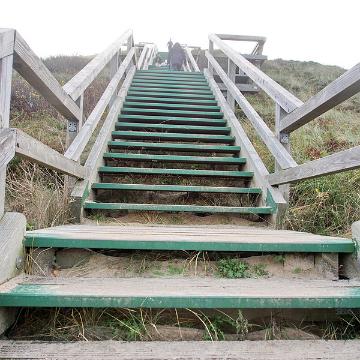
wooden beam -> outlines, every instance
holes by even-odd
[[[280,131],[285,132],[290,132],[295,130],[329,110],[360,91],[360,63],[359,63],[347,71],[307,101],[301,106],[285,117],[283,119],[280,126]]]
[[[247,60],[228,45],[215,34],[210,34],[209,39],[215,44],[243,71],[261,88],[277,103],[288,112],[290,112],[299,107],[304,103],[292,94],[277,83],[258,68]]]
[[[121,65],[118,69],[115,75],[110,82],[92,112],[76,137],[67,150],[64,155],[68,158],[73,160],[78,161],[92,134],[99,122],[106,108],[110,101],[116,93],[120,81],[132,60],[135,53],[135,48],[132,48],[127,55]]]
[[[81,120],[80,110],[74,100],[69,97],[55,78],[40,59],[31,49],[17,31],[15,41],[15,46],[14,67],[25,80],[31,85],[47,100],[66,118],[77,121]]]
[[[5,171],[7,164],[11,161],[15,154],[15,142],[16,134],[14,130],[8,129],[0,129],[0,173],[4,171]]]
[[[139,70],[143,69],[143,67],[146,55],[149,50],[149,44],[148,46],[147,44],[143,46],[142,51],[139,58],[137,65],[137,69]]]
[[[215,34],[222,40],[241,41],[245,41],[262,42],[266,42],[266,37],[259,36],[243,35],[224,34]]]
[[[78,73],[68,82],[64,86],[63,88],[66,93],[70,95],[73,100],[76,100],[86,89],[103,69],[109,62],[119,50],[123,44],[127,44],[128,38],[132,36],[132,30],[127,30],[114,42],[106,49],[101,53],[99,54],[91,61]]]
[[[192,65],[193,71],[200,71],[200,70],[193,56],[190,48],[186,47],[185,50],[187,56],[190,61],[191,65]]]
[[[0,59],[1,59],[10,55],[13,55],[14,48],[15,34],[15,30],[11,29],[8,29],[0,28]]]
[[[76,162],[67,158],[53,149],[20,130],[15,128],[16,134],[16,145],[15,150],[16,154],[31,161],[38,163],[46,167],[67,175],[82,179],[85,178],[85,168]]]
[[[227,120],[229,125],[232,129],[232,134],[235,138],[235,144],[241,147],[241,155],[247,158],[247,162],[242,169],[245,171],[254,171],[253,186],[262,189],[264,195],[263,204],[266,204],[265,197],[270,197],[277,206],[278,213],[280,216],[286,206],[286,202],[281,193],[270,185],[267,179],[269,173],[243,128],[224,97],[208,69],[204,69],[204,74],[208,81],[209,85],[213,92],[224,115]],[[279,219],[275,214],[272,222],[276,223]]]
[[[273,185],[278,185],[297,182],[303,180],[331,174],[345,171],[360,168],[360,145],[352,148],[315,160],[299,165],[293,168],[279,171],[267,176],[269,183]]]
[[[207,50],[205,54],[216,73],[218,74],[225,85],[228,91],[239,105],[247,117],[254,127],[257,133],[281,167],[283,169],[297,166],[297,164],[291,156],[286,150],[266,124],[236,86],[235,83],[230,80],[224,71],[212,55]]]

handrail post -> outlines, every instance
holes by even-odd
[[[110,65],[109,63],[110,69],[110,82],[118,70],[119,66],[120,52],[119,50],[110,61]],[[108,109],[109,111],[116,97],[116,93],[114,93],[110,100],[109,104],[108,105]],[[129,49],[128,51],[130,51]]]
[[[11,89],[13,66],[13,56],[15,36],[15,31],[10,29],[2,29],[0,32],[0,103],[0,129],[9,127],[10,111]],[[5,197],[6,175],[6,168],[0,172],[0,220],[3,216],[5,211]]]
[[[281,121],[287,114],[287,113],[279,104],[275,103],[275,134],[280,142],[284,147],[287,152],[290,153],[291,149],[290,148],[290,135],[286,133],[284,133],[280,131]],[[290,194],[290,186],[289,184],[279,185],[279,190],[282,194],[288,205]],[[281,170],[281,168],[277,162],[275,160],[275,171],[277,171]]]
[[[235,84],[236,78],[236,66],[232,60],[228,58],[228,70],[227,74],[230,80]],[[230,91],[227,90],[227,94],[226,95],[227,101],[233,112],[235,109],[235,102],[234,98],[231,94]]]
[[[209,39],[209,52],[213,57],[214,55],[214,46],[213,41]],[[208,62],[208,69],[210,74],[213,75],[214,73],[212,65],[211,64],[209,60]]]

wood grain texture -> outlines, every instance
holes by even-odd
[[[64,90],[55,78],[40,59],[31,49],[18,32],[16,34],[14,54],[14,67],[24,79],[40,93],[51,104],[56,108],[59,113],[69,120],[81,121],[81,112],[78,106],[75,102]]]
[[[192,71],[200,71],[200,70],[194,58],[190,48],[188,47],[186,47],[185,50],[187,56],[189,61],[190,61],[192,67]]]
[[[215,34],[222,40],[241,41],[263,42],[267,41],[266,40],[266,37],[261,36],[243,35],[225,34]]]
[[[16,133],[14,130],[8,129],[0,129],[0,173],[6,170],[6,165],[7,165],[15,155],[15,145]]]
[[[360,340],[339,341],[305,340],[239,341],[228,341],[212,342],[208,341],[152,342],[91,341],[63,342],[19,341],[0,340],[0,356],[4,358],[19,359],[60,359],[83,359],[85,353],[87,359],[93,359],[152,360],[156,359],[161,360],[204,360],[225,359],[248,360],[337,360],[353,360],[360,357]]]
[[[135,52],[133,47],[129,52],[125,58],[123,62],[110,82],[85,123],[67,150],[64,155],[68,158],[73,160],[78,161],[90,138],[93,132],[97,126],[107,106],[110,102],[117,90],[119,83],[128,67],[131,62]]]
[[[114,42],[106,49],[98,55],[92,60],[79,72],[69,81],[65,84],[63,88],[66,93],[70,95],[73,100],[76,100],[86,89],[103,69],[110,61],[119,50],[123,44],[127,43],[129,37],[132,37],[132,30],[127,30]]]
[[[359,63],[347,71],[307,101],[300,107],[295,110],[282,119],[280,126],[280,131],[285,132],[291,132],[302,126],[354,95],[360,91],[360,63]]]
[[[304,103],[273,80],[254,65],[247,60],[228,45],[215,34],[210,34],[209,39],[215,44],[244,72],[261,88],[276,102],[280,104],[288,113],[299,107]]]
[[[1,59],[8,56],[13,54],[14,48],[15,34],[15,30],[12,29],[0,28],[0,59]]]
[[[350,149],[341,151],[331,155],[299,165],[293,168],[279,171],[267,176],[269,183],[273,185],[278,185],[297,182],[303,180],[331,174],[348,170],[360,168],[360,146],[357,146]]]
[[[59,153],[55,150],[46,145],[20,130],[16,128],[16,145],[15,150],[16,154],[29,160],[40,164],[46,167],[57,171],[61,173],[83,179],[85,176],[85,168],[76,162],[67,158],[62,154]]]
[[[283,169],[294,167],[298,164],[295,161],[279,141],[263,120],[251,105],[244,95],[239,91],[234,82],[232,82],[221,67],[210,53],[206,52],[205,54],[209,61],[212,65],[214,70],[220,77],[226,86],[228,91],[240,106],[244,113],[252,124],[258,134],[269,150],[281,167]]]

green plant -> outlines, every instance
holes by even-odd
[[[234,258],[229,258],[227,259],[222,259],[217,262],[217,270],[219,275],[226,278],[244,278],[249,277],[249,265],[246,263],[241,261],[241,260]]]
[[[281,254],[282,255],[275,255],[273,258],[275,262],[280,264],[284,264],[285,260],[285,256]]]
[[[264,264],[255,264],[257,265],[253,265],[251,269],[252,273],[257,277],[267,276],[269,273],[266,269],[266,265]]]

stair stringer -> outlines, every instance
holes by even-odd
[[[267,221],[277,228],[281,228],[282,226],[283,218],[288,206],[287,202],[281,193],[278,188],[271,186],[266,177],[269,173],[257,152],[230,106],[227,102],[218,85],[211,74],[208,69],[204,69],[204,74],[213,93],[231,129],[231,133],[235,138],[235,145],[241,146],[241,155],[247,158],[247,162],[244,166],[245,171],[254,171],[254,176],[252,180],[252,186],[261,188],[263,192],[260,198],[260,206],[270,206],[274,209],[273,214],[268,215]]]

